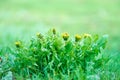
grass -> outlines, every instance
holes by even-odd
[[[11,47],[14,46],[14,41],[19,40],[27,41],[37,32],[45,33],[49,28],[50,28],[54,27],[61,32],[68,32],[72,35],[73,35],[77,33],[81,34],[83,33],[100,34],[98,35],[108,34],[109,36],[109,41],[106,48],[105,53],[108,53],[111,58],[111,61],[107,64],[106,69],[106,70],[113,72],[114,76],[119,80],[119,75],[120,71],[119,67],[120,65],[119,61],[120,53],[119,43],[120,39],[119,33],[120,27],[120,9],[119,11],[120,5],[119,6],[120,2],[119,0],[103,0],[99,1],[95,0],[80,0],[82,1],[76,0],[47,0],[49,1],[43,0],[19,0],[21,1],[13,0],[1,0],[0,3],[0,48],[3,48],[7,46]]]

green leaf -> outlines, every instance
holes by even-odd
[[[71,41],[67,41],[65,45],[65,50],[68,54],[69,53],[73,50],[73,43]]]
[[[103,48],[104,49],[106,45],[108,37],[108,35],[106,35],[102,36],[97,42],[97,45],[99,48]]]

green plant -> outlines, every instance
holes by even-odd
[[[26,78],[32,78],[34,74],[38,74],[40,78],[53,79],[81,79],[81,80],[89,78],[88,76],[90,75],[94,75],[96,71],[97,70],[101,68],[106,63],[108,59],[104,58],[102,55],[102,54],[101,50],[104,49],[107,42],[107,36],[105,35],[101,37],[100,37],[97,35],[93,35],[93,36],[89,34],[78,35],[78,34],[73,38],[72,39],[68,33],[63,33],[62,36],[58,33],[57,33],[55,29],[53,29],[49,31],[44,35],[37,33],[36,37],[31,39],[31,40],[27,46],[22,42],[20,41],[15,42],[16,48],[13,52],[12,50],[12,56],[13,54],[15,58],[14,59],[10,71],[11,71],[16,75],[20,75]]]

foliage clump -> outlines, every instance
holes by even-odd
[[[104,49],[107,42],[107,36],[105,36],[99,37],[98,35],[94,35],[86,34],[80,35],[76,34],[73,39],[68,33],[63,33],[62,36],[58,33],[57,33],[55,29],[53,29],[49,31],[44,35],[40,34],[42,33],[37,33],[35,38],[32,38],[28,45],[26,46],[19,47],[24,44],[23,43],[18,41],[18,42],[15,43],[16,49],[13,51],[12,52],[14,56],[14,61],[13,59],[12,65],[10,70],[15,74],[25,76],[23,77],[28,77],[33,78],[31,77],[35,74],[37,74],[42,78],[46,78],[51,79],[49,78],[62,79],[66,79],[65,77],[66,75],[68,79],[82,79],[80,80],[86,79],[88,75],[92,75],[95,74],[95,71],[100,68],[106,63],[107,59],[106,60],[103,56],[102,58],[102,54],[101,50]]]

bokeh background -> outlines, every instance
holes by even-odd
[[[110,55],[116,63],[117,64],[111,65],[111,67],[114,66],[114,70],[118,71],[119,70],[120,72],[120,69],[118,69],[120,65],[120,39],[120,0],[0,0],[0,48],[4,47],[5,46],[11,46],[15,43],[13,42],[19,39],[25,41],[29,40],[32,36],[34,36],[36,32],[39,32],[44,33],[48,31],[48,29],[55,27],[59,32],[67,32],[73,35],[77,33],[81,34],[84,33],[97,34],[101,35],[108,34],[109,36],[108,44],[106,49],[106,53],[110,54]]]

